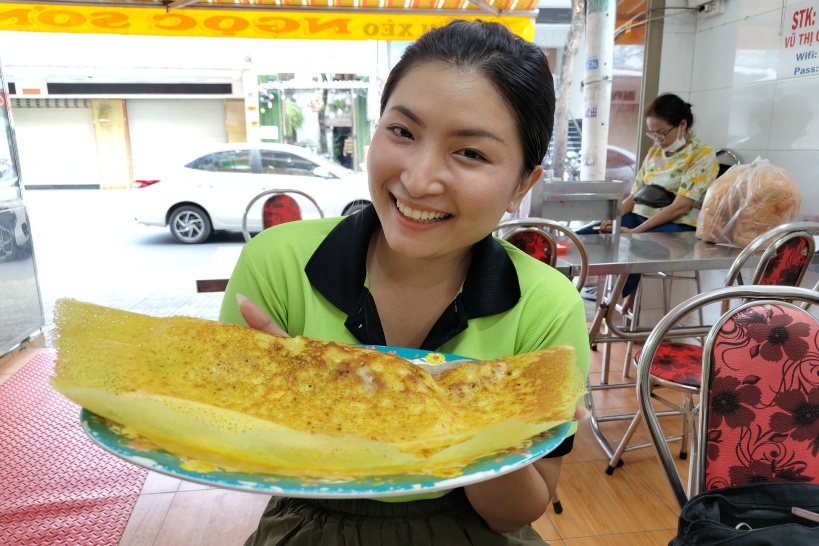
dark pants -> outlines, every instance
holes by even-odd
[[[256,531],[247,539],[244,546],[381,546],[549,546],[529,524],[514,533],[500,534],[491,530],[470,504],[462,488],[458,488],[439,498],[406,502],[385,502],[363,499],[310,499],[273,497],[266,508]]]
[[[695,227],[683,224],[669,222],[650,229],[649,232],[675,232],[692,231],[696,229]],[[648,220],[646,217],[631,212],[621,216],[621,226],[630,229],[636,228]],[[634,292],[639,284],[640,274],[632,274],[627,277],[626,281],[621,294],[623,298]],[[593,228],[599,226],[602,222],[595,222],[577,230],[576,234],[598,234],[601,233]]]

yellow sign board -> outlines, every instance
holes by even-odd
[[[0,3],[0,30],[17,31],[144,35],[338,40],[395,40],[412,41],[431,28],[445,24],[453,17],[447,15],[405,14],[338,12],[291,12],[285,11],[183,9],[168,11],[162,8],[100,7],[82,5],[67,5],[14,4]],[[465,15],[457,18],[493,20],[503,23],[516,34],[530,41],[534,40],[534,21],[527,17],[504,16],[500,18],[489,15]]]

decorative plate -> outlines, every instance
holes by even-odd
[[[175,455],[157,446],[145,438],[131,434],[120,424],[82,409],[81,424],[87,435],[104,449],[136,465],[175,477],[212,486],[279,496],[321,498],[370,498],[420,494],[451,489],[478,482],[507,473],[543,456],[557,447],[569,432],[570,423],[565,423],[503,451],[482,457],[463,467],[421,474],[402,474],[359,477],[346,479],[284,476],[270,473],[248,473],[220,468],[207,463]],[[410,349],[378,346],[373,348],[428,366],[464,359],[450,354]]]

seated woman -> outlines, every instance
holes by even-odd
[[[648,129],[647,136],[655,140],[638,172],[630,194],[622,202],[621,233],[694,231],[696,223],[707,188],[717,178],[718,164],[714,149],[703,144],[691,130],[694,121],[690,104],[673,94],[663,94],[654,99],[646,108],[644,114]],[[612,221],[607,220],[584,227],[576,232],[581,234],[600,233],[611,233]],[[630,275],[623,289],[622,296],[627,296],[636,290],[640,275]]]

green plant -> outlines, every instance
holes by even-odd
[[[296,130],[303,125],[304,119],[303,113],[295,101],[290,98],[285,98],[285,120],[286,134],[285,136],[291,139],[296,139]]]

